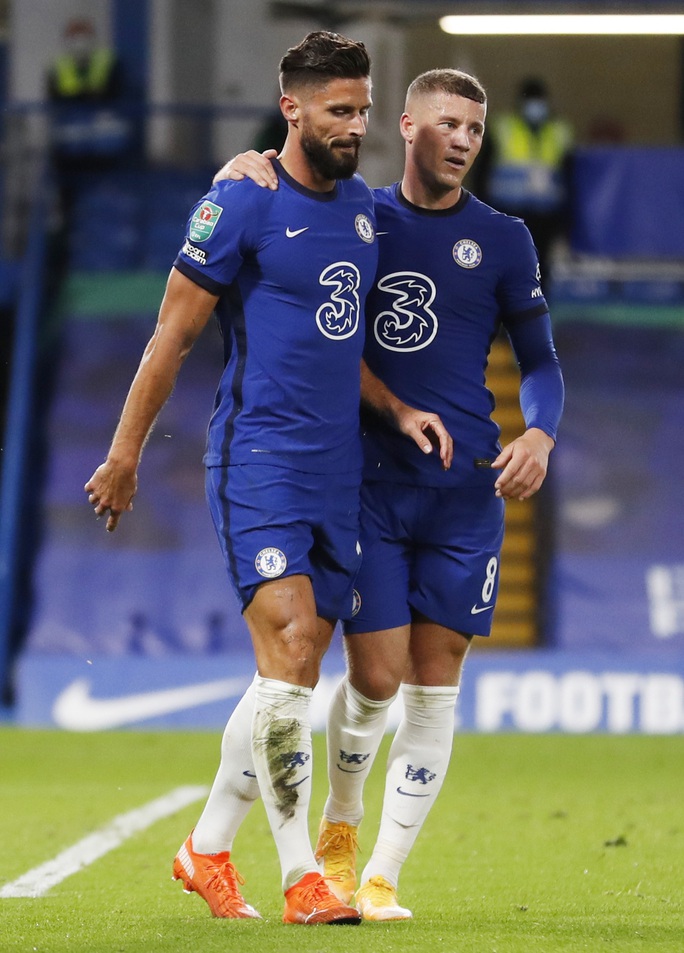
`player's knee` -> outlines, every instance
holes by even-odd
[[[269,677],[296,684],[313,686],[318,682],[321,660],[326,648],[322,643],[314,621],[295,617],[263,620],[260,628],[251,630],[259,671]]]
[[[402,672],[378,665],[361,667],[357,665],[350,668],[351,682],[354,688],[362,695],[367,698],[378,701],[383,701],[393,697],[399,689],[402,677]]]
[[[422,659],[420,663],[413,663],[413,674],[417,684],[426,686],[451,685],[459,685],[465,654],[449,654],[429,660]]]

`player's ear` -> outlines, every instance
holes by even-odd
[[[295,96],[283,94],[280,99],[280,107],[284,117],[289,122],[296,123],[299,118],[300,108],[300,104],[298,98]]]
[[[400,119],[400,132],[405,141],[412,142],[414,135],[414,124],[411,116],[407,113],[403,113]]]

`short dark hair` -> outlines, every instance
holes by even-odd
[[[371,66],[370,57],[363,43],[352,40],[343,35],[327,31],[316,31],[310,33],[296,46],[289,49],[280,62],[280,88],[284,92],[296,87],[319,85],[335,78],[351,79],[369,77]]]
[[[442,91],[452,95],[458,95],[484,105],[487,100],[485,89],[477,78],[461,70],[448,68],[428,70],[415,78],[408,88],[406,100],[407,105],[412,96],[432,93],[436,91]]]

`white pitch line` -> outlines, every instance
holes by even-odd
[[[35,898],[43,895],[54,886],[73,874],[84,868],[117,847],[134,834],[147,828],[158,820],[171,815],[208,794],[207,786],[183,786],[141,807],[117,816],[106,825],[65,850],[55,857],[0,888],[0,898]]]

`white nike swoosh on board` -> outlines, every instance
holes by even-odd
[[[77,679],[65,688],[55,700],[52,713],[55,722],[59,727],[74,731],[94,731],[111,729],[235,696],[241,695],[251,682],[249,677],[237,677],[111,698],[94,698],[91,694],[91,685],[89,679]]]
[[[470,610],[471,614],[478,614],[492,609],[495,607],[492,605],[478,608],[475,604]]]
[[[286,237],[291,238],[295,237],[309,229],[309,226],[294,230],[293,230],[288,227],[286,229]]]

